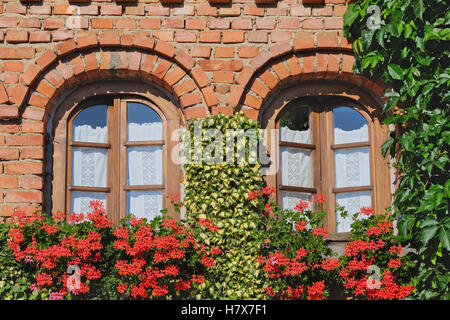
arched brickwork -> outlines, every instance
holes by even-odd
[[[208,77],[192,58],[183,49],[177,49],[167,42],[143,36],[123,34],[111,32],[111,33],[94,34],[64,41],[56,46],[55,51],[47,50],[26,69],[21,78],[19,84],[4,90],[4,85],[0,83],[1,109],[0,119],[14,119],[19,118],[35,120],[44,120],[53,103],[67,88],[83,82],[103,79],[120,78],[141,79],[153,82],[165,88],[177,99],[187,119],[200,116],[204,117],[210,113],[210,109],[219,104]]]
[[[359,87],[379,100],[383,100],[383,95],[387,88],[383,83],[353,73],[354,58],[351,45],[346,38],[325,35],[315,38],[314,36],[298,38],[292,44],[288,42],[281,42],[270,47],[268,51],[262,51],[250,61],[249,65],[243,68],[232,87],[227,102],[229,108],[241,110],[252,118],[257,119],[261,107],[268,98],[283,88],[304,81],[320,80],[329,81],[337,81],[350,84]]]

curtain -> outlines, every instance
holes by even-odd
[[[132,123],[128,123],[128,141],[141,141],[158,140],[162,140],[162,122],[142,123],[143,124],[136,123],[130,122]]]
[[[89,125],[85,124],[86,125],[82,125],[74,126],[73,132],[73,136],[72,140],[75,141],[90,142],[103,143],[107,143],[108,139],[108,134],[107,127],[99,127],[93,128]]]
[[[345,131],[340,128],[336,127],[334,129],[334,143],[336,144],[340,144],[358,142],[368,141],[368,125],[366,124],[359,128],[354,130]]]
[[[353,222],[352,217],[354,213],[360,212],[360,208],[365,206],[370,207],[371,205],[371,191],[363,191],[365,192],[344,193],[336,194],[336,201],[339,206],[344,206],[346,211],[348,212],[348,216],[344,219],[338,211],[336,217],[337,226],[336,228],[337,232],[350,232],[351,230],[350,226]],[[358,219],[362,219],[367,218],[367,216],[359,215]]]
[[[144,146],[142,147],[131,147],[127,148],[127,156],[128,162],[127,166],[128,176],[128,185],[153,185],[162,184],[162,146]]]
[[[127,192],[127,213],[130,213],[137,217],[151,219],[161,215],[162,204],[163,194],[162,190],[149,190],[147,191],[131,191]]]
[[[370,175],[369,152],[369,148],[359,148],[357,149],[350,149],[336,150],[334,154],[335,156],[335,179],[336,177],[335,186],[338,187],[342,187],[365,186],[370,185]]]
[[[103,202],[105,209],[107,208],[106,197],[106,193],[88,192],[81,192],[75,191],[71,193],[71,203],[72,213],[83,213],[85,214],[92,211],[89,207],[90,201],[94,200],[98,200]]]
[[[282,183],[283,185],[292,186],[311,187],[313,186],[312,165],[312,151],[303,149],[291,148],[280,148],[281,153]]]
[[[297,203],[298,204],[300,200],[309,202],[309,207],[307,208],[312,210],[311,194],[307,193],[294,192],[288,191],[283,191],[281,195],[282,200],[281,207],[284,210],[288,209],[293,210]]]
[[[292,130],[288,128],[290,127],[281,127],[280,130],[280,137],[281,141],[283,141],[301,143],[309,144],[311,139],[310,134],[310,130],[298,131],[300,130]]]

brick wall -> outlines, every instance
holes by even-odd
[[[285,0],[267,4],[258,4],[253,0],[234,0],[220,4],[213,4],[205,0],[186,0],[178,4],[164,4],[157,0],[85,0],[81,1],[55,0],[34,1],[0,0],[0,216],[9,217],[15,209],[33,210],[43,202],[43,175],[46,121],[55,101],[67,90],[85,81],[114,78],[139,78],[163,86],[172,93],[187,119],[222,112],[227,114],[241,109],[253,118],[257,118],[260,108],[268,98],[285,86],[307,80],[344,81],[379,95],[383,92],[383,85],[351,73],[353,60],[350,43],[343,36],[343,17],[349,0],[325,0],[316,5],[303,4],[301,0]]]

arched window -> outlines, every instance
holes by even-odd
[[[131,213],[136,216],[151,219],[161,214],[160,210],[169,206],[166,198],[171,192],[179,193],[180,169],[170,158],[172,150],[177,142],[171,140],[171,133],[179,127],[180,119],[172,103],[166,99],[162,106],[144,96],[129,94],[115,94],[82,99],[80,103],[74,103],[75,99],[69,105],[75,104],[74,108],[68,108],[56,125],[55,134],[55,146],[53,166],[53,210],[60,210],[63,205],[66,212],[85,213],[90,211],[89,204],[91,200],[101,200],[105,205],[108,215],[116,221]],[[62,195],[61,185],[64,180],[64,204],[57,197]],[[65,148],[59,144],[66,131]],[[65,159],[65,172],[59,161]],[[157,102],[162,102],[161,97],[157,98]],[[60,177],[64,172],[65,178]]]
[[[351,216],[362,207],[375,206],[378,214],[383,212],[390,204],[390,176],[388,162],[381,155],[381,144],[385,141],[387,130],[380,123],[376,112],[369,112],[366,107],[352,99],[335,96],[312,96],[285,100],[288,95],[284,95],[267,109],[262,119],[263,126],[267,128],[278,129],[275,137],[276,153],[271,155],[272,162],[271,166],[276,166],[275,175],[267,177],[268,184],[277,186],[277,201],[283,209],[291,209],[301,200],[310,202],[310,209],[313,204],[311,200],[313,194],[323,194],[327,200],[323,208],[328,213],[326,224],[332,240],[346,239],[352,222]],[[346,218],[336,209],[342,206],[349,214]]]

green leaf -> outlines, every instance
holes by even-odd
[[[426,246],[431,238],[433,237],[439,228],[439,226],[434,226],[430,227],[424,228],[420,234],[420,239],[422,242],[424,246]]]
[[[424,7],[423,0],[415,0],[414,3],[414,12],[417,17],[421,20],[423,20]]]
[[[394,145],[395,139],[391,137],[392,138],[390,138],[386,141],[383,143],[382,148],[382,153],[383,157],[385,157],[388,150]]]
[[[388,68],[388,72],[391,77],[396,80],[402,80],[403,78],[403,70],[399,65],[395,64],[389,64],[387,68]]]
[[[442,227],[440,231],[439,236],[440,241],[445,249],[448,251],[450,251],[450,230],[445,231],[443,227]]]

